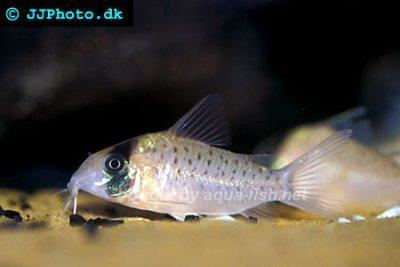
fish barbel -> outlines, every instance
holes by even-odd
[[[229,144],[231,137],[228,124],[225,117],[221,98],[217,95],[211,95],[206,97],[181,118],[176,124],[166,131],[141,135],[90,155],[73,175],[68,185],[70,193],[69,203],[74,202],[74,213],[76,212],[78,190],[83,190],[98,197],[134,208],[169,214],[180,221],[188,215],[196,215],[219,216],[239,214],[248,217],[262,218],[269,217],[268,208],[263,204],[273,201],[280,201],[289,205],[330,218],[340,217],[343,204],[325,200],[325,196],[330,190],[319,181],[330,178],[324,174],[327,172],[325,161],[340,154],[341,149],[351,133],[348,129],[332,135],[285,167],[279,170],[271,170],[265,166],[266,155],[250,155],[234,153],[217,147]]]

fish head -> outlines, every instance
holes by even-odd
[[[116,199],[129,193],[129,192],[133,186],[136,174],[136,169],[130,161],[130,156],[132,152],[132,145],[135,143],[134,140],[129,140],[102,150],[89,156],[81,165],[73,175],[67,186],[70,193],[69,203],[76,198],[79,190],[82,190],[98,197],[114,202],[118,202]]]

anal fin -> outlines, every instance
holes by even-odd
[[[273,202],[267,202],[269,203],[264,203],[256,206],[252,208],[242,211],[240,214],[248,219],[253,218],[258,219],[256,220],[263,219],[272,219],[276,217],[276,210],[275,210]]]

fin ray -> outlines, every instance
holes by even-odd
[[[341,216],[346,215],[347,209],[346,203],[340,200],[329,188],[329,180],[335,177],[330,177],[328,171],[327,164],[331,158],[336,156],[342,147],[347,141],[351,134],[352,130],[344,130],[332,135],[323,141],[318,145],[294,161],[282,170],[283,186],[294,195],[294,193],[298,193],[302,196],[298,199],[285,199],[279,200],[284,203],[301,209],[306,211],[332,219],[336,219]]]
[[[229,125],[224,112],[221,95],[216,94],[212,94],[205,97],[187,113],[178,120],[168,131],[179,136],[185,137],[201,141],[213,146],[225,146],[231,144],[231,133]]]
[[[352,138],[363,143],[370,144],[374,138],[374,134],[369,116],[368,115],[368,109],[364,106],[358,106],[351,109],[340,113],[322,122],[329,125],[338,131],[345,129],[352,129],[353,131]]]
[[[274,208],[272,202],[266,202],[268,203],[263,203],[256,206],[252,208],[242,211],[240,214],[248,219],[250,218],[261,219],[272,219],[275,217],[275,213]]]

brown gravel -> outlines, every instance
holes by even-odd
[[[43,191],[27,196],[17,191],[2,189],[0,193],[0,204],[3,208],[20,211],[23,221],[19,227],[0,228],[0,267],[27,266],[139,266],[147,265],[156,266],[162,264],[168,266],[234,266],[238,265],[281,266],[293,265],[300,266],[363,266],[367,265],[392,266],[400,266],[400,218],[381,221],[372,220],[343,225],[315,219],[305,220],[292,220],[260,221],[256,224],[240,219],[236,223],[228,222],[209,221],[177,223],[162,215],[143,213],[101,201],[82,193],[79,198],[79,212],[87,219],[99,217],[108,218],[122,218],[125,223],[111,228],[100,227],[94,238],[85,231],[83,227],[70,227],[69,222],[69,213],[63,209],[64,195],[57,195],[52,191]],[[23,198],[30,209],[21,209],[21,202]],[[2,216],[0,224],[11,220]]]

